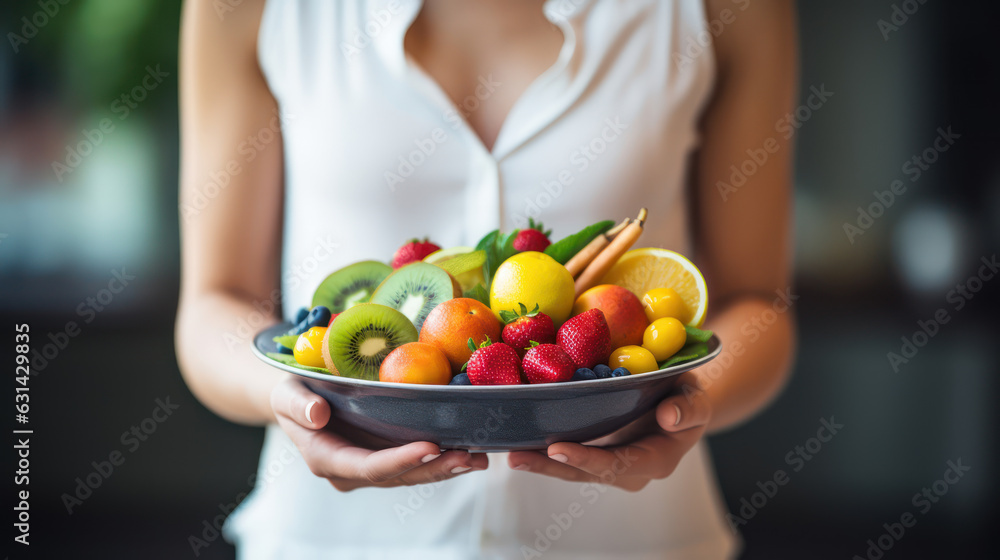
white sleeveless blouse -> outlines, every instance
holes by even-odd
[[[619,220],[647,206],[651,218],[639,244],[690,252],[685,178],[687,158],[697,145],[697,120],[711,90],[715,68],[701,0],[547,0],[545,15],[564,32],[565,41],[556,63],[529,86],[506,117],[492,152],[486,149],[464,117],[502,84],[482,75],[476,94],[455,105],[433,81],[405,57],[403,36],[421,7],[419,0],[269,0],[265,8],[258,39],[259,61],[281,111],[285,162],[285,214],[282,282],[286,314],[310,302],[312,291],[329,272],[360,259],[387,259],[408,238],[428,236],[442,246],[471,245],[491,229],[513,230],[534,216],[561,237],[603,218]],[[429,559],[516,558],[580,559],[725,558],[736,554],[737,540],[727,526],[706,446],[700,444],[686,455],[674,474],[635,493],[568,482],[509,469],[504,454],[492,454],[490,468],[441,483],[410,488],[337,491],[326,481],[312,475],[282,430],[268,428],[256,489],[227,522],[226,533],[246,559],[379,558]]]

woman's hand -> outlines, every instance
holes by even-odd
[[[637,491],[643,488],[653,479],[662,479],[672,474],[681,459],[701,438],[711,417],[711,407],[705,394],[699,387],[695,374],[688,372],[678,378],[678,390],[658,405],[654,414],[656,420],[628,444],[605,447],[568,443],[556,443],[549,446],[546,453],[526,451],[510,452],[508,461],[511,467],[570,481],[598,483],[617,486],[628,491]],[[634,427],[643,426],[641,420],[616,435],[625,435]],[[592,443],[600,443],[613,440],[602,439]]]
[[[296,380],[289,378],[276,385],[271,394],[271,405],[278,423],[296,446],[314,475],[327,479],[337,490],[348,491],[364,487],[389,487],[430,483],[452,478],[465,472],[485,469],[489,463],[485,454],[471,454],[465,451],[449,451],[442,453],[437,445],[429,442],[416,442],[401,446],[375,450],[357,446],[346,438],[328,429],[323,429],[331,419],[331,409],[326,401]]]

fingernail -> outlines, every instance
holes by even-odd
[[[519,464],[521,465],[514,466],[513,469],[516,470],[521,471],[525,471],[529,470],[529,469],[528,465],[524,464]]]
[[[440,453],[436,454],[428,454],[424,456],[421,460],[422,463],[427,463],[435,459],[441,455]]]
[[[676,426],[680,424],[681,420],[681,410],[677,404],[673,404],[674,407],[676,412],[676,417],[675,421],[673,425]]]
[[[562,463],[566,463],[568,461],[568,457],[566,455],[562,454],[557,454],[550,456],[550,458],[557,461]]]
[[[310,401],[307,405],[305,409],[305,417],[309,423],[313,423],[313,420],[311,416],[311,411],[313,407],[317,404],[317,401]]]
[[[471,467],[467,466],[458,466],[453,468],[450,472],[453,474],[459,474],[467,471],[471,469]]]

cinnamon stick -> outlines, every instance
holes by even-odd
[[[625,252],[629,250],[642,234],[644,222],[647,216],[647,208],[641,208],[638,218],[632,221],[594,257],[575,281],[575,293],[578,298],[583,292],[592,287],[604,276]]]
[[[607,231],[601,234],[596,237],[568,261],[565,266],[570,273],[575,279],[587,266],[630,222],[631,218],[625,218],[624,220]]]

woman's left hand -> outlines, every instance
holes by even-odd
[[[550,445],[545,452],[525,451],[510,452],[508,460],[512,468],[572,481],[611,485],[633,492],[643,489],[651,480],[667,478],[673,472],[682,458],[701,438],[711,417],[711,407],[706,395],[699,387],[695,374],[688,372],[678,378],[678,389],[658,405],[654,412],[655,421],[633,440],[622,445],[600,446],[607,438],[590,443],[599,445],[587,445],[563,442]],[[628,433],[629,427],[612,436]]]

